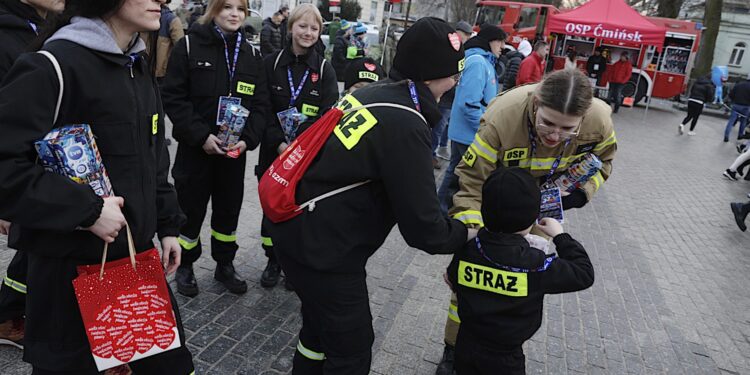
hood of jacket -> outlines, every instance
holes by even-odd
[[[275,24],[272,20],[271,17],[267,17],[269,18],[264,19],[262,23],[262,27],[270,26],[271,27],[275,29],[278,29],[280,25]]]
[[[514,59],[518,59],[522,60],[526,57],[523,54],[515,50],[511,50],[513,51],[510,51],[504,55],[507,59],[508,60]]]
[[[119,55],[127,55],[136,54],[145,51],[145,43],[137,34],[127,51],[122,51],[118,45],[111,30],[102,19],[96,18],[93,19],[80,17],[73,17],[70,24],[63,27],[53,34],[50,38],[45,41],[45,45],[56,40],[63,40],[70,41],[92,50],[105,53]]]
[[[17,0],[2,0],[0,3],[0,29],[31,29],[29,22],[32,22],[37,25],[41,25],[44,21],[32,7]]]
[[[494,66],[496,61],[496,57],[491,52],[480,47],[466,47],[465,54],[466,59],[474,55],[478,55],[484,57],[490,64]]]

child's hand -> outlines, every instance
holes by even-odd
[[[562,225],[558,221],[553,218],[545,217],[537,224],[537,228],[543,232],[543,233],[552,238],[564,232]]]

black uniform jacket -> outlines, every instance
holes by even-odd
[[[715,88],[713,84],[709,79],[701,77],[694,83],[692,88],[690,92],[690,99],[694,99],[705,103],[710,101],[714,98]]]
[[[20,54],[26,51],[28,46],[36,36],[36,34],[31,24],[38,28],[42,26],[43,21],[33,8],[28,5],[22,3],[18,0],[2,0],[0,3],[0,47],[0,82],[3,79],[13,64]]]
[[[588,58],[587,65],[587,72],[589,77],[596,78],[601,78],[605,71],[607,67],[607,59],[600,55],[599,56],[593,55]]]
[[[338,87],[334,70],[329,62],[313,48],[309,48],[307,55],[295,56],[291,51],[291,42],[288,42],[284,49],[271,55],[265,57],[265,64],[271,98],[272,108],[262,140],[258,166],[255,173],[259,175],[266,170],[278,155],[277,149],[280,144],[285,141],[284,134],[276,113],[289,109],[291,94],[287,69],[291,67],[294,87],[295,91],[301,82],[306,70],[310,71],[299,96],[294,105],[299,112],[307,116],[307,120],[301,124],[297,132],[297,137],[335,104],[339,97]]]
[[[26,308],[26,320],[33,323],[26,326],[24,360],[43,367],[74,370],[92,361],[71,281],[77,276],[76,265],[98,263],[102,257],[103,241],[90,232],[75,227],[91,225],[99,217],[103,202],[88,185],[77,184],[66,177],[45,171],[36,161],[34,142],[41,139],[51,130],[60,87],[53,65],[42,54],[30,53],[21,56],[8,74],[0,94],[0,216],[12,222],[9,245],[29,254],[28,298]],[[48,43],[44,48],[52,53],[60,63],[64,80],[64,90],[57,125],[86,123],[90,125],[116,195],[124,198],[123,212],[131,228],[137,251],[151,249],[155,236],[177,236],[184,220],[173,187],[167,181],[169,157],[164,138],[164,117],[155,82],[142,56],[129,68],[130,60],[127,56],[94,51],[64,39]],[[108,260],[120,259],[128,255],[126,238],[124,229],[115,243],[110,244]]]
[[[242,106],[249,110],[250,114],[241,137],[245,142],[249,150],[256,148],[260,140],[260,133],[265,125],[269,109],[269,103],[265,72],[260,53],[249,44],[243,41],[241,45],[234,77],[230,85],[224,42],[211,23],[205,25],[196,23],[190,28],[189,37],[190,50],[188,55],[186,38],[181,39],[172,50],[162,91],[165,110],[174,124],[173,136],[179,143],[194,147],[201,147],[210,134],[216,134],[219,128],[216,124],[219,97],[229,95],[242,98]],[[228,51],[230,63],[233,63],[236,38],[232,36],[227,38]]]
[[[466,240],[467,230],[461,222],[443,216],[440,211],[431,163],[431,127],[441,119],[436,101],[425,84],[417,83],[418,96],[426,123],[415,114],[402,109],[380,107],[358,111],[343,117],[297,187],[296,202],[301,203],[338,188],[366,180],[370,183],[320,201],[312,212],[305,210],[301,215],[280,224],[272,224],[266,219],[276,250],[313,269],[340,272],[360,272],[371,255],[381,246],[395,224],[409,245],[430,253],[452,253],[461,247]],[[386,81],[367,86],[344,98],[341,105],[353,107],[369,103],[395,103],[414,108],[406,81]]]
[[[534,334],[541,325],[544,294],[571,292],[588,288],[594,283],[594,269],[583,246],[566,233],[555,236],[554,241],[559,257],[552,259],[545,271],[538,271],[550,258],[542,251],[531,247],[524,237],[516,234],[492,233],[483,228],[478,235],[484,253],[492,262],[481,254],[475,241],[471,241],[455,254],[448,268],[448,277],[458,298],[458,314],[461,320],[461,334],[466,334],[483,345],[500,350],[520,345]],[[518,268],[511,271],[510,267]]]

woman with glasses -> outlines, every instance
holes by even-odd
[[[491,25],[483,25],[478,34],[470,39],[464,44],[465,54],[465,69],[457,86],[449,120],[448,131],[448,136],[451,141],[451,159],[438,192],[442,212],[445,214],[451,205],[452,197],[458,189],[458,179],[453,172],[472,141],[479,126],[480,119],[488,104],[496,95],[498,91],[498,86],[495,68],[495,63],[505,45],[506,33],[498,27]]]
[[[593,196],[610,175],[617,146],[611,115],[611,110],[605,102],[593,98],[592,87],[587,77],[578,69],[558,70],[546,76],[540,83],[521,86],[505,92],[496,98],[488,107],[483,117],[478,131],[455,172],[459,180],[460,189],[453,198],[453,206],[449,212],[450,216],[461,221],[470,228],[483,227],[483,220],[480,212],[483,181],[497,168],[516,167],[527,169],[537,180],[541,190],[545,190],[545,185],[554,180],[572,165],[589,153],[595,154],[602,161],[602,168],[579,188],[570,193],[562,193],[562,205],[564,210],[583,207]],[[456,305],[454,294],[451,304],[445,333],[446,351],[443,359],[453,359],[451,344],[455,343],[461,307]],[[451,366],[446,363],[442,367]]]

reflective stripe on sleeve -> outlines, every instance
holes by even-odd
[[[14,280],[7,276],[4,279],[4,284],[9,287],[20,293],[25,294],[27,293],[27,286],[24,284],[20,282]]]
[[[298,352],[310,360],[321,361],[325,360],[325,354],[323,353],[316,352],[305,347],[301,341],[301,340],[298,341],[297,350]]]
[[[480,211],[474,210],[469,210],[465,211],[459,212],[452,217],[455,219],[460,221],[465,224],[473,224],[477,225],[484,226],[482,217]]]
[[[594,191],[597,191],[600,187],[604,180],[602,175],[601,172],[598,172],[591,178],[594,183],[595,188]]]
[[[461,322],[458,314],[458,310],[457,306],[451,303],[449,306],[448,315],[449,319],[455,322],[460,324]]]
[[[199,237],[194,239],[189,238],[181,234],[178,238],[178,242],[181,246],[182,248],[186,250],[190,250],[194,248],[198,245],[199,241]]]
[[[594,148],[594,152],[599,152],[605,149],[605,148],[614,144],[617,142],[615,132],[613,131],[609,138],[600,143]]]
[[[480,136],[476,133],[474,140],[470,146],[477,154],[492,163],[497,163],[497,151],[482,140]]]
[[[232,234],[223,234],[212,229],[211,234],[213,238],[219,241],[224,242],[236,242],[237,239],[236,232],[232,232]]]

